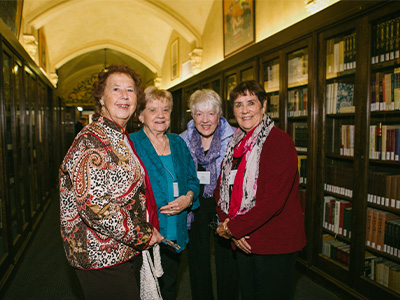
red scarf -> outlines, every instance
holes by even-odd
[[[229,211],[229,219],[233,219],[236,215],[241,206],[243,195],[243,188],[244,174],[246,169],[247,155],[246,155],[248,151],[251,151],[253,142],[248,140],[251,138],[254,131],[257,127],[256,125],[252,130],[248,132],[242,140],[235,146],[233,154],[233,158],[236,159],[242,158],[239,164],[235,178],[232,190]],[[256,135],[253,140],[257,138]]]
[[[130,145],[134,153],[138,159],[145,173],[145,188],[146,206],[146,210],[149,216],[149,223],[159,231],[160,232],[158,215],[156,203],[153,192],[151,186],[147,171],[143,163],[138,155],[130,138],[129,139],[129,135],[125,132],[127,134]]]

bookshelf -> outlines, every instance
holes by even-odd
[[[225,60],[218,65],[177,87],[178,90],[203,81],[220,73],[222,80],[221,85],[226,105],[230,88],[241,81],[243,74],[251,74],[264,86],[268,96],[268,112],[281,129],[287,132],[293,138],[298,154],[301,193],[305,200],[302,204],[305,218],[307,246],[300,255],[299,262],[306,272],[330,286],[344,299],[400,299],[400,294],[395,285],[400,279],[394,280],[399,273],[400,251],[390,244],[399,239],[400,199],[400,165],[397,136],[400,128],[400,103],[396,100],[400,95],[400,26],[400,7],[396,1],[340,1],[327,9],[260,42]],[[246,70],[251,64],[253,72]],[[227,112],[231,122],[233,117]]]
[[[287,111],[287,132],[293,139],[298,154],[305,155],[307,154],[308,135],[308,125],[307,121],[308,109],[308,86],[309,70],[308,66],[309,62],[308,46],[291,51],[286,54],[287,76],[286,75],[287,81],[286,103]]]
[[[262,59],[261,64],[262,71],[261,72],[261,76],[263,83],[264,88],[267,93],[267,112],[274,121],[279,128],[279,123],[280,99],[279,95],[280,91],[280,56],[277,57],[266,57]]]
[[[347,284],[352,284],[352,275],[354,271],[354,263],[353,258],[354,248],[352,223],[354,196],[354,159],[355,133],[358,129],[355,122],[355,111],[354,94],[356,70],[356,29],[353,24],[330,29],[319,34],[318,82],[319,121],[320,127],[319,157],[317,162],[318,174],[317,191],[318,215],[316,219],[319,224],[319,230],[315,239],[314,254],[316,266],[321,270],[337,278],[342,278]]]
[[[333,270],[336,275],[350,280],[352,264],[352,249],[351,245],[352,235],[351,221],[353,212],[354,166],[354,137],[356,128],[355,123],[354,86],[355,82],[356,60],[354,48],[356,41],[355,28],[336,28],[320,34],[320,57],[319,70],[320,74],[319,85],[321,128],[321,155],[319,160],[321,180],[318,185],[320,204],[320,232],[317,240],[319,241],[317,265],[327,272]]]
[[[400,13],[384,15],[383,17],[379,16],[370,22],[371,40],[370,77],[369,100],[367,106],[369,121],[367,125],[368,168],[367,189],[365,197],[366,207],[365,252],[369,257],[365,264],[362,280],[384,291],[388,294],[400,297],[400,246],[399,242],[400,232],[400,86]]]

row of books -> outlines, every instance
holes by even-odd
[[[290,86],[307,84],[308,80],[308,54],[302,51],[299,51],[297,56],[293,57],[288,60],[288,85]]]
[[[397,257],[400,253],[399,254],[400,230],[400,216],[393,213],[372,208],[367,208],[366,235],[366,245],[379,251],[388,253]]]
[[[400,58],[400,17],[396,17],[386,21],[376,24],[373,29],[372,46],[372,64],[380,63]]]
[[[292,138],[294,142],[297,151],[307,151],[308,130],[307,123],[305,122],[289,122],[288,125],[288,133]]]
[[[395,68],[393,73],[386,73],[378,72],[372,75],[371,84],[371,111],[385,111],[400,110],[400,68]]]
[[[272,118],[279,118],[279,94],[275,95],[268,95],[268,115]]]
[[[390,208],[400,209],[400,175],[397,175],[384,172],[380,172],[370,171],[368,174],[368,187],[367,191],[368,193],[367,202],[381,205],[385,207]]]
[[[297,89],[288,91],[288,116],[291,117],[303,116],[307,116],[307,110],[308,92],[308,88],[304,88],[300,89]]]
[[[354,156],[354,138],[355,126],[353,125],[341,125],[341,142],[340,155],[347,156]]]
[[[356,47],[355,43],[356,39],[356,34],[352,33],[343,37],[343,38],[339,40],[331,39],[327,41],[326,73],[328,78],[336,77],[338,73],[356,68]]]
[[[326,114],[351,113],[355,113],[355,107],[353,106],[354,90],[354,84],[348,83],[334,82],[336,83],[327,84],[326,89]]]
[[[277,63],[272,65],[268,65],[265,71],[266,72],[264,78],[264,87],[265,91],[274,91],[279,90],[279,63]]]
[[[400,161],[400,124],[390,125],[384,125],[380,122],[375,125],[370,125],[369,150],[369,159],[387,160],[396,161]]]
[[[400,266],[399,264],[382,257],[377,257],[373,255],[366,251],[365,265],[364,272],[364,276],[400,294]]]
[[[352,203],[348,201],[340,199],[330,196],[324,196],[323,217],[323,227],[328,230],[332,231],[337,234],[341,235],[345,237],[351,238],[351,223]]]
[[[299,183],[302,184],[306,184],[307,182],[307,156],[305,155],[298,155],[298,165],[299,179]]]
[[[351,198],[353,194],[353,175],[355,169],[336,165],[326,165],[325,169],[325,180],[324,189],[325,191],[337,194]]]
[[[328,234],[324,234],[322,238],[322,251],[321,253],[325,256],[330,258],[343,264],[347,266],[349,265],[350,255],[350,245],[344,242],[337,240],[332,236]]]

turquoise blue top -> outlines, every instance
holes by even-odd
[[[159,156],[164,167],[165,176],[167,180],[168,194],[168,201],[170,202],[174,200],[173,183],[176,177],[175,173],[172,159],[172,155],[165,156]],[[167,224],[165,232],[161,231],[161,234],[165,237],[170,240],[177,240],[177,215],[167,216]],[[156,201],[157,203],[157,198]]]
[[[162,162],[148,138],[144,132],[141,130],[129,135],[133,143],[138,155],[143,162],[148,173],[158,209],[170,202],[166,189],[168,185],[167,180]],[[175,134],[171,134],[167,133],[169,140],[173,165],[179,188],[179,195],[185,195],[190,189],[194,194],[192,209],[199,208],[199,203],[198,196],[200,188],[199,182],[193,160],[186,144],[182,138]],[[177,237],[177,243],[181,248],[180,252],[184,249],[189,240],[187,229],[187,213],[190,208],[177,215],[176,229]],[[166,214],[159,213],[160,232],[166,232],[168,223]]]

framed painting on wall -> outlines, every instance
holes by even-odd
[[[172,42],[170,46],[171,72],[171,80],[173,80],[179,77],[179,40],[178,38]]]
[[[39,47],[39,65],[43,70],[47,72],[46,65],[46,56],[47,58],[46,50],[46,41],[44,33],[42,28],[41,27],[38,31]]]
[[[246,46],[254,42],[255,38],[255,11],[254,0],[223,0],[223,30],[224,52],[225,57],[234,53]]]

